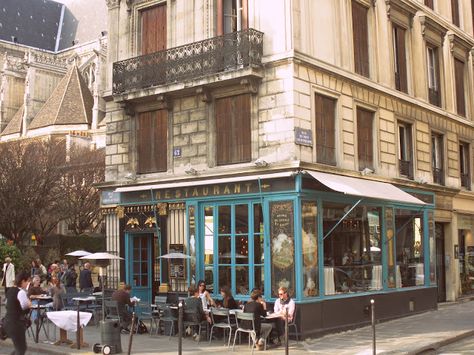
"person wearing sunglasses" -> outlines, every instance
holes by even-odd
[[[203,306],[203,309],[207,309],[211,306],[216,308],[216,304],[215,302],[210,295],[210,294],[206,289],[206,285],[204,280],[200,280],[198,281],[198,285],[199,297],[201,298]]]
[[[295,304],[294,300],[289,297],[288,289],[285,287],[280,287],[278,290],[278,298],[275,302],[274,307],[274,312],[280,314],[280,318],[276,318],[276,327],[278,334],[277,344],[281,344],[281,339],[284,335],[285,331],[285,322],[286,310],[288,310],[288,322],[291,322],[293,318],[295,310]]]

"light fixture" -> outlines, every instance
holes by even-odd
[[[260,158],[258,158],[258,159],[254,161],[254,164],[258,167],[267,167],[269,165],[268,162]]]
[[[360,174],[364,176],[369,175],[374,173],[374,170],[371,169],[366,167],[367,168],[364,168],[361,172],[360,170]]]
[[[197,170],[192,167],[193,166],[188,166],[187,168],[186,166],[185,173],[188,175],[192,175],[194,176],[198,174]]]

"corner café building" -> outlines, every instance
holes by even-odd
[[[123,186],[103,193],[102,205],[107,216],[107,230],[109,247],[114,244],[126,261],[121,269],[121,279],[132,285],[134,295],[151,302],[156,294],[166,290],[165,283],[173,290],[185,291],[189,284],[204,279],[211,294],[218,299],[220,287],[229,285],[236,299],[247,300],[251,289],[260,286],[267,301],[275,300],[279,286],[289,287],[297,304],[297,321],[302,336],[360,325],[369,321],[368,307],[371,298],[375,299],[377,319],[385,319],[436,308],[437,304],[434,227],[434,195],[418,191],[405,191],[389,183],[307,170],[296,169],[289,171],[276,171],[258,175],[230,176],[204,180],[172,181],[146,185]],[[174,251],[186,253],[191,259],[164,259],[159,256]]]

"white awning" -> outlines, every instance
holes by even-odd
[[[310,175],[324,185],[332,190],[342,193],[355,196],[378,199],[421,205],[425,205],[425,203],[419,199],[411,195],[389,183],[385,183],[381,182],[364,179],[311,171],[305,171]]]
[[[175,188],[185,187],[192,186],[197,186],[219,184],[236,182],[257,180],[260,179],[270,179],[286,177],[292,176],[294,173],[290,171],[286,172],[272,173],[267,174],[253,175],[239,176],[223,178],[219,178],[198,180],[189,180],[177,182],[166,182],[153,184],[143,185],[138,185],[119,187],[115,189],[115,192],[128,192],[149,190]]]

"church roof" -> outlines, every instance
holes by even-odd
[[[3,136],[14,134],[18,134],[22,132],[22,126],[24,109],[24,105],[22,105],[9,122],[6,127],[1,133],[2,137]]]
[[[50,97],[33,119],[29,125],[28,130],[56,125],[69,125],[86,124],[90,125],[92,121],[93,97],[78,69],[75,64],[66,74],[55,89]]]

